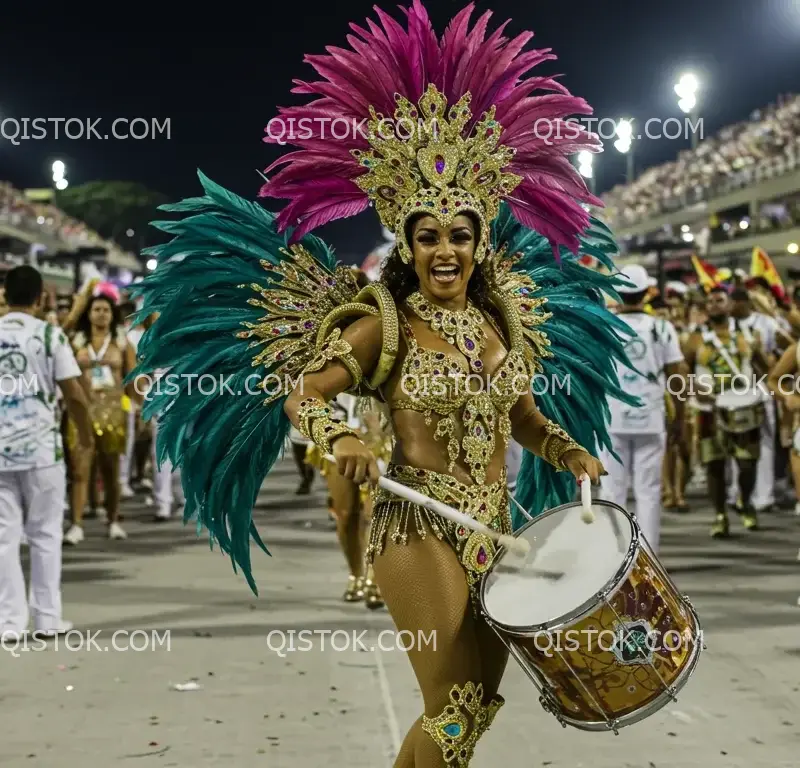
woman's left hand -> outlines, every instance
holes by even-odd
[[[562,459],[564,464],[571,473],[580,481],[583,475],[587,474],[593,484],[597,485],[601,476],[608,474],[600,461],[584,451],[573,450],[566,453]]]

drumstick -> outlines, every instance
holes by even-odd
[[[592,508],[591,487],[591,482],[588,474],[584,473],[581,477],[580,480],[582,503],[582,509],[581,518],[583,522],[589,524],[595,522],[595,516]]]
[[[486,535],[499,545],[522,557],[526,556],[530,550],[530,546],[527,540],[500,533],[459,511],[443,503],[429,497],[382,475],[378,483],[381,487],[407,500],[444,517],[455,523]],[[326,454],[325,458],[335,464],[336,460],[332,455]]]

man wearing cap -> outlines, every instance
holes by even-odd
[[[665,398],[669,377],[684,375],[683,360],[676,329],[669,320],[646,313],[644,307],[645,296],[655,282],[640,265],[630,265],[620,275],[629,284],[616,288],[622,300],[617,312],[634,333],[626,346],[626,353],[635,370],[618,368],[621,386],[627,392],[638,397],[643,405],[634,408],[616,400],[610,400],[611,420],[609,430],[617,460],[606,450],[600,458],[609,473],[601,479],[604,498],[625,508],[629,488],[633,489],[637,519],[645,538],[654,550],[658,550],[662,501],[661,487],[662,467],[667,443]],[[672,422],[672,429],[678,432],[684,423],[684,400],[674,396],[676,417]],[[670,382],[669,392],[682,393],[681,387]]]

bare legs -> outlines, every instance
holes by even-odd
[[[356,601],[363,597],[363,539],[361,524],[359,489],[354,483],[340,474],[335,466],[331,465],[326,471],[339,542],[350,572],[350,578],[345,600]]]
[[[408,653],[424,699],[424,715],[413,724],[406,736],[395,763],[395,768],[442,768],[469,764],[445,757],[445,749],[459,750],[465,743],[470,751],[487,726],[487,706],[497,693],[507,662],[507,650],[493,631],[481,621],[474,619],[464,570],[451,546],[429,532],[424,540],[415,533],[410,533],[408,543],[404,545],[387,541],[384,553],[375,557],[374,570],[378,585],[398,631],[410,631],[415,639]],[[462,695],[470,684],[483,686],[478,716],[463,705],[457,708],[466,726],[464,732],[448,746],[441,737],[437,740],[428,731],[437,731],[431,721],[441,716],[447,707],[452,705],[451,693],[456,685]]]
[[[102,478],[105,498],[105,506],[107,513],[109,523],[113,523],[118,522],[119,518],[120,495],[119,476],[119,454],[111,455],[97,452],[96,457],[97,466]]]

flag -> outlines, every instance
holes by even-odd
[[[764,278],[774,293],[781,296],[785,295],[785,288],[779,274],[770,258],[764,250],[758,247],[754,247],[752,253],[750,276],[752,278]]]
[[[692,254],[691,260],[701,288],[706,292],[719,285],[720,281],[717,269],[710,264],[699,259],[696,254]]]

